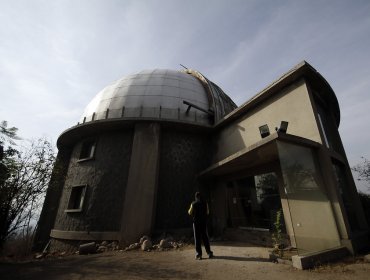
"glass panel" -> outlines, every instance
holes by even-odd
[[[340,240],[330,202],[324,189],[321,174],[313,150],[309,148],[286,143],[278,142],[278,148],[285,190],[287,196],[298,252],[300,254],[319,251],[339,246]]]
[[[326,146],[329,148],[330,148],[329,142],[327,136],[324,126],[322,121],[321,116],[322,115],[318,114],[318,117],[321,129],[322,129],[323,134]]]
[[[317,105],[319,124],[321,129],[323,133],[324,139],[324,141],[327,147],[334,150],[339,153],[343,154],[343,150],[341,144],[340,138],[333,118],[330,114],[330,110],[324,108],[321,104],[321,102],[316,101],[316,107]]]
[[[256,176],[244,178],[228,183],[227,187],[228,205],[229,214],[228,223],[228,227],[245,227],[271,229],[277,212],[281,207],[281,202],[278,187],[277,179],[274,173],[268,173]]]

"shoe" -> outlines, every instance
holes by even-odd
[[[211,252],[208,254],[209,258],[209,259],[214,258],[213,252]]]
[[[202,256],[200,255],[196,255],[196,258],[194,259],[198,260],[202,260]]]

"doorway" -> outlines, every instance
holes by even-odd
[[[261,229],[272,230],[276,218],[276,214],[282,207],[279,192],[278,181],[275,173],[271,172],[237,179],[228,181],[226,185],[227,187],[227,207],[228,211],[227,222],[227,227],[232,228],[242,228]]]

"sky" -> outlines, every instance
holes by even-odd
[[[361,156],[370,159],[370,113],[370,1],[350,0],[269,1],[207,0],[138,0],[132,1],[120,0],[0,0],[0,120],[7,120],[10,126],[18,127],[20,136],[25,139],[46,137],[55,143],[59,135],[66,129],[76,124],[90,100],[105,86],[126,75],[145,69],[164,68],[182,70],[181,64],[198,71],[219,85],[239,106],[301,61],[306,60],[325,77],[337,95],[341,112],[340,134],[351,166],[362,162]],[[360,183],[357,187],[365,189]]]

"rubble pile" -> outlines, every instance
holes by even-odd
[[[92,254],[101,253],[111,251],[118,251],[122,252],[141,249],[143,251],[166,251],[175,249],[179,249],[193,243],[192,240],[185,237],[180,238],[176,240],[171,236],[164,237],[157,239],[154,242],[149,236],[144,236],[140,238],[139,242],[131,244],[124,249],[120,249],[118,241],[112,241],[92,242],[84,243],[79,245],[78,250],[71,254],[87,255]],[[42,253],[36,253],[33,258],[40,259],[51,257],[62,257],[70,254],[66,252],[49,252],[45,251]]]
[[[113,241],[111,242],[107,241],[103,241],[100,243],[93,242],[82,244],[79,246],[79,250],[75,253],[77,253],[81,255],[87,254],[100,253],[110,251],[114,251],[119,249],[119,245],[117,241]]]
[[[179,249],[190,244],[191,244],[191,240],[188,240],[184,237],[180,238],[179,240],[175,240],[172,236],[169,236],[164,238],[160,238],[157,242],[153,242],[150,237],[146,236],[142,236],[144,237],[141,237],[138,243],[134,243],[125,248],[124,251],[126,251],[135,250],[140,248],[143,251],[165,251],[173,249]]]

